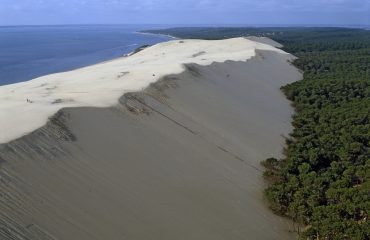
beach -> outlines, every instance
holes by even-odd
[[[87,66],[118,58],[133,51],[143,45],[153,45],[160,42],[168,41],[170,38],[159,35],[146,35],[137,33],[137,29],[146,27],[148,26],[98,25],[64,25],[59,26],[0,26],[0,86],[26,81],[39,77],[55,73],[69,71]]]
[[[277,44],[266,40],[238,38],[218,41],[192,40],[174,40],[147,48],[131,56],[69,72],[47,76],[27,82],[0,87],[0,127],[3,134],[0,138],[0,237],[6,239],[137,239],[210,239],[296,239],[291,222],[270,212],[263,198],[264,183],[260,162],[266,158],[282,156],[285,138],[292,131],[291,120],[293,108],[280,90],[281,86],[302,79],[302,74],[290,63],[295,57],[276,48]]]

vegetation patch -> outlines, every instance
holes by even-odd
[[[281,88],[288,98],[292,101],[296,111],[293,121],[294,130],[287,142],[287,147],[284,158],[277,161],[265,160],[266,169],[265,176],[269,179],[271,184],[266,191],[266,195],[274,211],[288,216],[307,227],[302,230],[298,229],[301,239],[370,239],[370,231],[369,213],[370,207],[370,53],[370,32],[365,39],[354,34],[338,34],[332,36],[329,31],[327,35],[320,38],[296,41],[285,41],[285,50],[294,54],[300,58],[293,63],[304,72],[304,79]]]

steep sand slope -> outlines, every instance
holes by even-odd
[[[215,63],[209,66],[189,64],[183,74],[167,76],[144,91],[124,94],[117,106],[108,108],[72,108],[62,109],[43,127],[15,141],[0,146],[0,239],[71,239],[82,240],[86,239],[179,240],[287,239],[294,239],[294,234],[289,233],[290,223],[270,212],[263,202],[263,183],[259,161],[271,156],[279,156],[284,142],[282,135],[287,135],[291,131],[290,120],[292,109],[279,89],[281,85],[301,79],[301,74],[287,62],[292,56],[275,52],[259,51],[256,56],[246,62],[235,62]]]

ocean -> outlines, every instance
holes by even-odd
[[[10,84],[30,80],[37,77],[49,74],[66,71],[94,64],[119,57],[130,52],[143,45],[149,44],[150,45],[169,40],[170,37],[136,33],[136,31],[150,28],[150,26],[110,25],[90,25],[88,26],[30,26],[0,27],[0,85]]]

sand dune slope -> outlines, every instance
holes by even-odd
[[[259,162],[267,157],[280,155],[284,141],[282,135],[289,134],[292,109],[279,89],[281,85],[301,79],[301,74],[287,62],[293,56],[269,51],[258,51],[256,56],[245,62],[235,62],[215,63],[208,66],[188,64],[184,73],[165,77],[141,92],[124,94],[117,106],[108,108],[66,108],[61,110],[43,127],[19,139],[0,146],[0,239],[23,239],[114,240],[118,239],[141,240],[181,240],[294,239],[289,222],[271,213],[263,202],[263,179]]]

